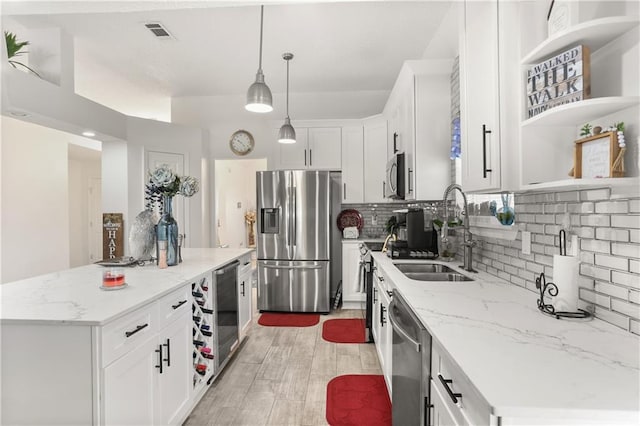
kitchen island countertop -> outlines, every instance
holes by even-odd
[[[218,268],[251,252],[253,249],[208,248],[198,249],[186,249],[182,251],[184,261],[178,265],[160,269],[154,264],[124,268],[127,287],[117,291],[107,291],[101,290],[103,266],[93,264],[38,276],[0,285],[0,324],[17,323],[67,323],[77,325],[102,325],[170,292],[186,282],[204,273]]]
[[[439,262],[477,279],[470,282],[426,282],[409,279],[393,265],[393,261],[381,253],[373,253],[374,260],[410,305],[434,339],[443,347],[489,404],[494,415],[506,419],[520,419],[526,423],[577,421],[581,423],[640,424],[640,337],[600,320],[557,320],[538,311],[536,304],[537,294],[482,272],[473,274],[460,270],[457,262]]]

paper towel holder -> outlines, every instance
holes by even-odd
[[[552,304],[548,304],[544,302],[544,298],[545,294],[554,297],[558,295],[558,287],[552,282],[547,282],[544,273],[541,273],[539,277],[537,277],[535,281],[536,287],[540,293],[540,297],[537,301],[537,307],[542,313],[553,316],[557,319],[563,318],[580,319],[586,319],[591,317],[591,313],[585,310],[578,308],[578,311],[574,312],[564,311],[556,311]]]

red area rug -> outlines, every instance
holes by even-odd
[[[326,420],[332,426],[388,426],[392,425],[392,417],[391,404],[383,375],[344,375],[332,379],[327,386]]]
[[[337,343],[365,343],[365,323],[364,319],[355,318],[351,319],[333,319],[325,321],[323,324],[322,336],[324,340]]]
[[[319,314],[291,313],[276,313],[266,312],[262,313],[257,323],[264,326],[283,327],[307,327],[315,325],[319,323]]]

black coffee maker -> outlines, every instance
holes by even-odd
[[[426,250],[436,255],[438,254],[437,243],[437,233],[432,224],[430,224],[428,229],[425,229],[424,211],[421,209],[409,209],[406,215],[407,243],[407,248],[414,250]]]

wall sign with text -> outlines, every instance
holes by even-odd
[[[527,118],[533,117],[551,108],[561,105],[590,98],[590,55],[589,48],[583,45],[577,45],[538,64],[531,66],[527,71]]]
[[[620,151],[616,131],[602,133],[575,141],[574,160],[574,178],[599,178],[620,177],[624,177],[624,172],[619,170],[614,169],[613,165]]]
[[[124,234],[123,213],[103,213],[103,259],[114,259],[123,257],[124,253]]]

